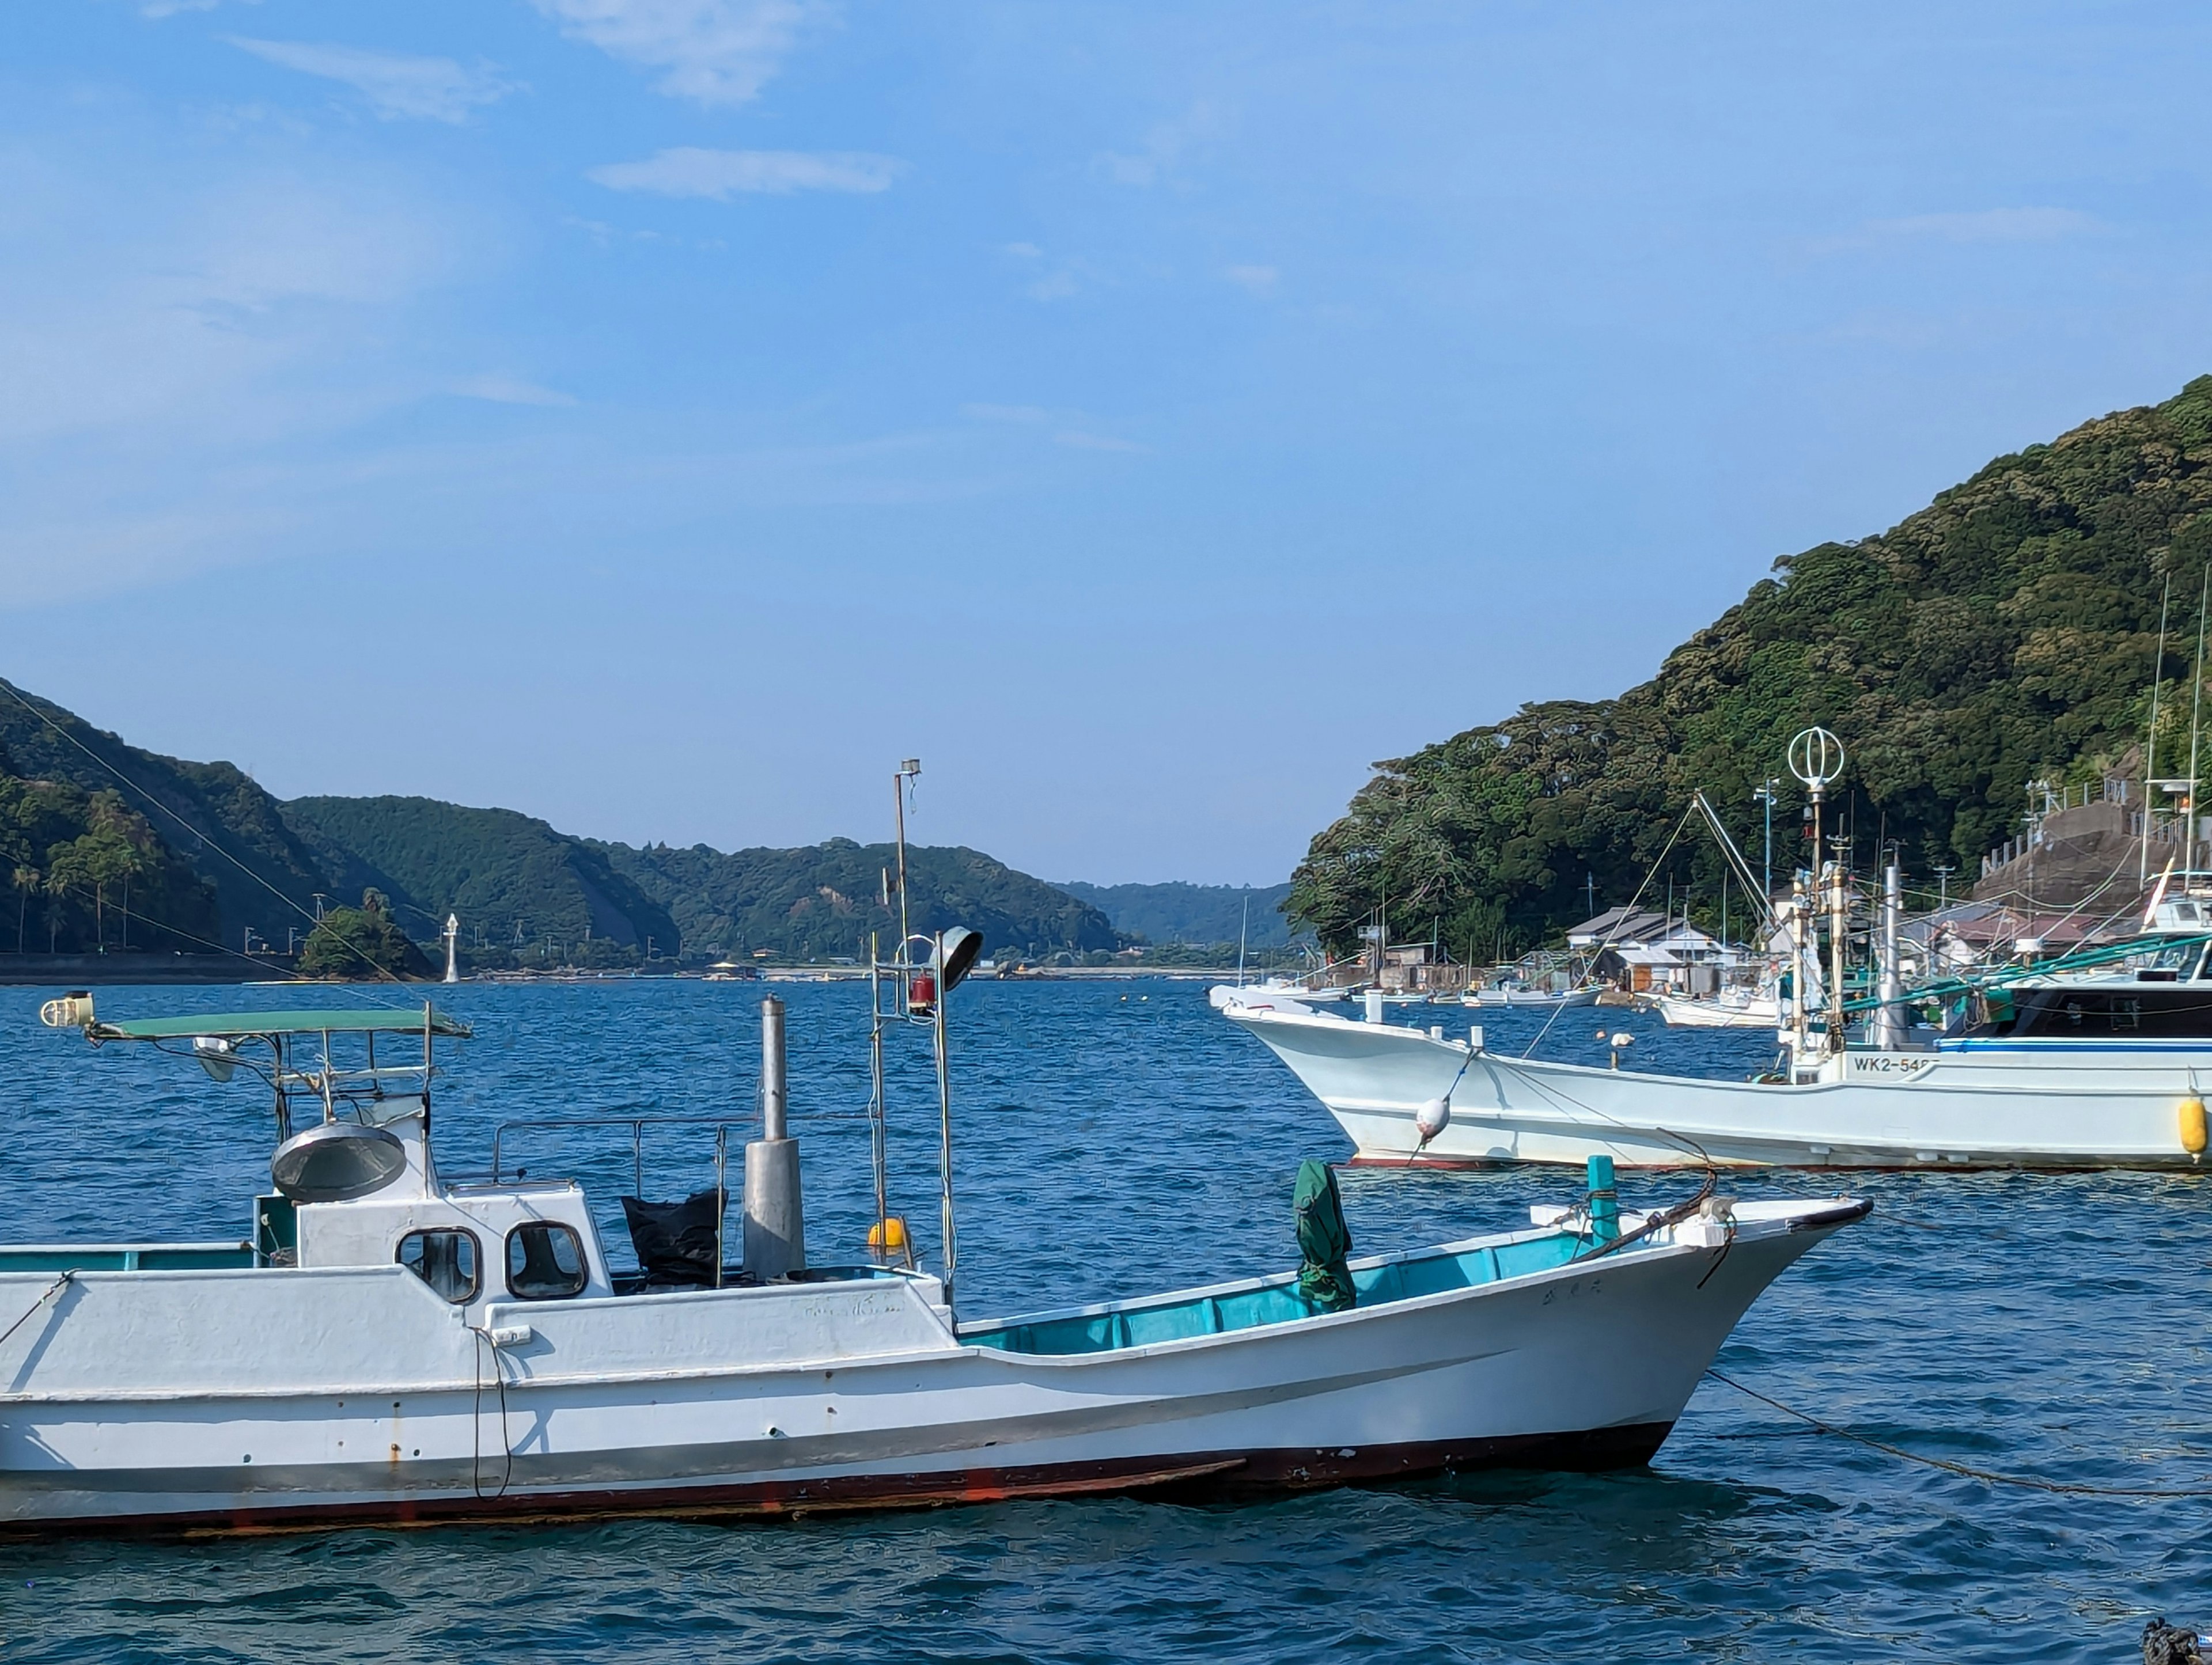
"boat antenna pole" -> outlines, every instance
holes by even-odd
[[[940,1223],[943,1248],[943,1282],[947,1315],[957,1315],[956,1300],[957,1241],[953,1182],[951,1115],[947,1036],[945,938],[939,933],[934,939],[936,975],[934,991],[933,1035],[937,1078],[940,1100]]]
[[[875,1210],[869,1241],[878,1264],[888,1264],[892,1249],[888,1223],[886,1115],[884,1056],[883,969],[879,951],[879,933],[871,932],[871,970],[872,1018],[870,1035],[871,1087],[870,1129]]]
[[[2199,721],[2203,691],[2206,631],[2206,603],[2212,600],[2212,565],[2207,565],[2200,601],[2200,617],[2192,695],[2189,786],[2186,796],[2183,865],[2185,869],[2196,868],[2197,826],[2195,798],[2197,781]]]
[[[2166,574],[2162,586],[2160,630],[2154,663],[2154,674],[2143,779],[2142,836],[2139,844],[2139,890],[2148,886],[2148,847],[2152,829],[2154,807],[2152,782],[2155,776],[2156,734],[2171,586],[2171,574]]]
[[[895,775],[895,805],[896,831],[896,865],[901,940],[901,959],[905,957],[910,934],[908,902],[904,805],[908,783],[921,773],[919,759],[909,758],[902,762]]]

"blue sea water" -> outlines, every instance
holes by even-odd
[[[729,1528],[643,1522],[526,1529],[369,1530],[177,1545],[77,1540],[0,1547],[0,1657],[9,1661],[818,1660],[1131,1661],[1719,1659],[2130,1660],[2147,1613],[2212,1623],[2212,1499],[2133,1500],[2001,1487],[1905,1462],[1807,1428],[1709,1381],[1650,1468],[1599,1476],[1497,1474],[1228,1507],[1119,1500],[1041,1503]],[[2208,1195],[2194,1176],[1850,1176],[1877,1212],[1803,1260],[1755,1306],[1721,1356],[1720,1369],[1787,1402],[1884,1442],[1979,1468],[2103,1486],[2212,1487],[2206,1344]],[[1288,1206],[1297,1160],[1349,1153],[1331,1120],[1262,1048],[1211,1012],[1197,984],[969,984],[954,996],[962,1310],[974,1316],[1282,1268],[1296,1261]],[[0,1132],[8,1241],[236,1237],[267,1170],[268,1107],[246,1079],[218,1088],[191,1064],[38,1028],[33,993],[0,990]],[[495,1123],[538,1115],[751,1115],[758,1072],[758,986],[641,981],[437,990],[477,1030],[440,1086],[440,1147],[448,1166],[481,1164]],[[790,986],[793,1128],[803,1138],[812,1258],[854,1258],[869,1216],[864,987]],[[1359,1170],[1343,1174],[1347,1212],[1363,1251],[1511,1226],[1577,1187],[1557,1170],[1456,1174]],[[1567,1012],[1542,1036],[1545,1053],[1600,1062],[1599,1021],[1634,1032],[1639,1067],[1741,1076],[1766,1061],[1759,1034],[1674,1032],[1621,1012]],[[936,1128],[924,1035],[894,1037],[894,1195],[934,1253]],[[581,1171],[607,1208],[631,1178],[626,1135],[508,1136],[508,1160]],[[100,990],[105,1016],[361,998],[360,991]],[[710,1180],[711,1134],[649,1154],[647,1192],[673,1197]],[[1832,1194],[1837,1176],[1729,1176],[1733,1194]],[[1519,1049],[1541,1019],[1485,1012],[1490,1044]],[[1630,1206],[1680,1194],[1686,1180],[1627,1178]]]

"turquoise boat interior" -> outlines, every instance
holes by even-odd
[[[1008,1352],[1053,1356],[1091,1354],[1218,1334],[1315,1316],[1323,1310],[1299,1294],[1294,1273],[1213,1289],[960,1327],[963,1343]],[[1560,1267],[1589,1245],[1590,1238],[1567,1232],[1549,1233],[1365,1260],[1351,1266],[1358,1307],[1367,1308],[1460,1290]]]

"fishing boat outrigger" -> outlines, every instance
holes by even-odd
[[[708,1517],[1142,1490],[1310,1487],[1492,1464],[1596,1469],[1650,1458],[1739,1316],[1798,1255],[1868,1209],[1862,1201],[1729,1203],[1712,1195],[1648,1215],[1619,1209],[1606,1171],[1576,1206],[1533,1211],[1533,1229],[1336,1264],[1353,1305],[1293,1273],[1007,1319],[960,1322],[946,1279],[900,1261],[895,1234],[871,1264],[807,1266],[795,1213],[774,1234],[775,1200],[746,1200],[747,1256],[732,1263],[722,1246],[723,1184],[684,1206],[627,1206],[640,1265],[618,1270],[578,1184],[504,1168],[470,1177],[441,1170],[432,1144],[433,1047],[469,1030],[436,1010],[301,1011],[110,1022],[75,995],[46,1014],[98,1043],[142,1042],[274,1087],[273,1188],[255,1200],[251,1233],[231,1243],[0,1249],[0,1530],[264,1531],[349,1521],[404,1522],[642,1514]],[[763,1001],[770,1132],[780,1133],[781,1003]],[[939,1036],[950,975],[896,996],[933,1001]],[[403,1036],[420,1039],[420,1059],[390,1061]],[[729,1121],[714,1124],[718,1166],[727,1162]],[[623,1118],[632,1141],[660,1124]]]

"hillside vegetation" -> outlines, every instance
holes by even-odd
[[[1180,882],[1102,886],[1072,881],[1058,881],[1055,888],[1098,908],[1116,931],[1149,944],[1212,946],[1244,941],[1251,950],[1267,950],[1287,946],[1294,932],[1280,911],[1291,887],[1287,883],[1261,887],[1205,885]]]
[[[897,919],[882,907],[883,873],[896,861],[894,846],[835,839],[817,846],[791,849],[753,848],[724,854],[705,847],[595,845],[612,867],[670,909],[688,945],[740,956],[763,946],[799,960],[865,956],[872,932],[890,953],[897,936]],[[1117,945],[1114,927],[1097,908],[979,852],[963,848],[908,847],[908,916],[913,931],[930,933],[959,924],[982,933],[988,951],[1032,957],[1112,949]]]
[[[2212,376],[2160,405],[2117,413],[1993,463],[1887,533],[1784,556],[1740,604],[1669,654],[1654,678],[1613,700],[1537,703],[1378,768],[1341,818],[1316,836],[1294,878],[1289,910],[1340,950],[1386,898],[1393,936],[1426,937],[1437,919],[1455,952],[1526,947],[1584,915],[1593,890],[1598,905],[1626,901],[1659,855],[1692,789],[1704,787],[1758,865],[1758,783],[1779,775],[1776,870],[1785,872],[1799,848],[1797,789],[1784,762],[1790,736],[1814,722],[1834,730],[1851,753],[1839,810],[1862,865],[1886,836],[1922,880],[1940,863],[1972,872],[1981,854],[2016,829],[2027,781],[2092,780],[2143,739],[2162,588],[2171,580],[2174,625],[2163,661],[2162,757],[2185,753],[2197,601],[2212,544]],[[1659,879],[1695,888],[1711,912],[1720,869],[1705,841],[1686,838]]]
[[[311,797],[287,801],[283,813],[304,842],[321,857],[341,893],[354,897],[371,885],[385,893],[396,921],[420,940],[435,938],[450,913],[464,921],[467,942],[507,949],[557,942],[564,951],[598,940],[622,949],[676,954],[680,930],[665,908],[611,867],[601,847],[561,834],[544,821],[507,810],[471,808],[420,797]]]
[[[890,948],[896,922],[880,905],[881,871],[895,860],[890,847],[838,840],[797,849],[640,848],[571,836],[529,815],[410,797],[275,799],[232,764],[190,763],[136,748],[53,704],[0,682],[0,869],[14,916],[0,915],[0,953],[128,946],[220,951],[307,941],[303,969],[335,975],[368,975],[374,966],[419,975],[442,961],[414,952],[405,939],[434,946],[449,913],[460,917],[464,960],[472,967],[633,966],[651,957],[768,954],[789,960],[861,956],[872,932]],[[1034,957],[1114,950],[1118,934],[1099,910],[974,849],[918,847],[908,850],[910,916],[917,932],[963,924],[982,932],[989,951]]]
[[[290,927],[306,927],[315,892],[337,887],[287,823],[279,801],[229,763],[189,763],[129,745],[115,734],[96,729],[70,712],[0,679],[0,774],[22,781],[66,785],[86,795],[115,792],[179,864],[212,889],[216,915],[184,915],[161,921],[204,935],[213,927],[226,948],[242,948],[246,927],[283,947]]]

